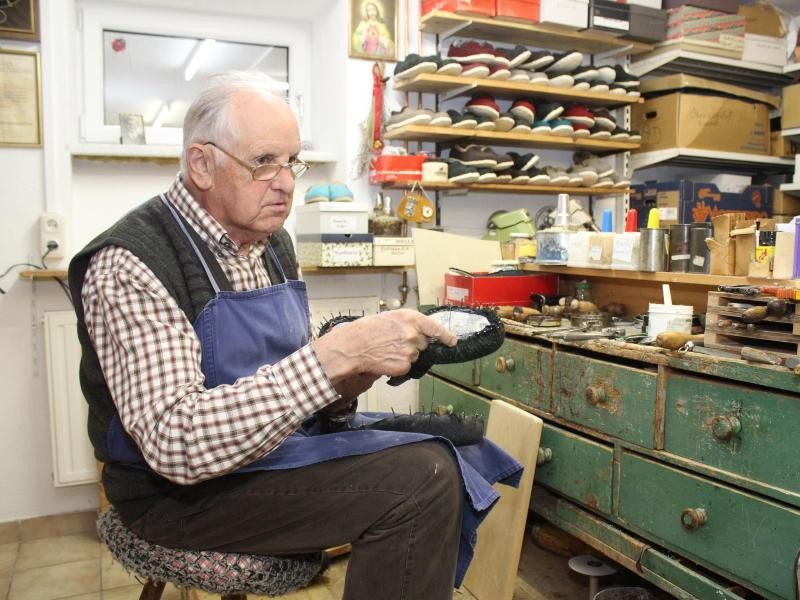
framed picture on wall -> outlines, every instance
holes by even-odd
[[[0,2],[0,38],[9,38],[35,41],[39,40],[38,11],[38,0],[5,0]]]
[[[373,60],[397,61],[398,17],[398,0],[350,0],[349,29],[349,57]]]
[[[42,141],[41,122],[41,87],[39,54],[34,52],[4,49],[0,51],[0,146],[25,146],[34,147],[41,146]]]

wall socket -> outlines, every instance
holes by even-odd
[[[64,258],[65,254],[66,238],[66,221],[64,215],[59,213],[42,213],[40,220],[40,256],[47,254],[46,260],[51,259]]]

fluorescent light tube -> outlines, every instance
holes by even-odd
[[[193,78],[201,64],[202,64],[209,52],[216,42],[216,40],[208,38],[204,40],[197,46],[188,63],[184,73],[185,81],[189,81]]]

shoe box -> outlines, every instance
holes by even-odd
[[[664,9],[669,9],[682,7],[689,5],[697,8],[701,8],[736,14],[739,10],[740,0],[663,0],[662,5]]]
[[[373,266],[407,266],[415,264],[415,250],[413,238],[407,237],[374,237],[373,242]]]
[[[621,4],[611,0],[591,0],[588,15],[588,25],[590,29],[608,32],[617,35],[626,35],[630,28],[630,7],[626,4]]]
[[[650,42],[654,43],[663,41],[666,37],[667,33],[667,12],[656,8],[647,7],[635,4],[628,4],[630,16],[629,30],[624,37],[644,42]]]
[[[496,9],[495,0],[422,0],[421,5],[421,13],[422,15],[435,10],[490,17],[494,17]]]
[[[695,6],[679,6],[668,10],[666,39],[671,44],[679,43],[686,49],[709,54],[713,54],[740,59],[744,48],[745,25],[746,21],[745,16],[734,13]]]
[[[371,266],[373,258],[373,235],[368,233],[338,234],[297,234],[297,255],[301,267],[338,267]]]
[[[631,111],[631,125],[641,132],[642,140],[638,152],[644,152],[677,147],[692,148],[716,151],[764,155],[770,155],[770,125],[769,108],[766,104],[718,95],[713,95],[684,92],[673,92],[665,95],[647,98],[643,103],[633,105]]]
[[[705,182],[695,182],[686,180],[654,181],[631,185],[630,208],[637,210],[639,228],[645,228],[650,208],[658,208],[661,228],[674,224],[710,221],[717,215],[734,212],[743,212],[748,219],[769,218],[774,214],[774,187],[767,185],[749,185],[739,192],[723,192],[715,183]]]
[[[371,208],[367,204],[352,202],[316,202],[295,207],[296,219],[296,231],[298,235],[325,235],[364,234],[368,233],[368,220]]]
[[[541,0],[540,4],[539,19],[540,22],[571,30],[584,29],[588,26],[588,20],[589,0]]]
[[[540,0],[496,0],[496,17],[499,19],[513,20],[525,22],[539,22],[540,12]]]
[[[445,304],[461,305],[473,307],[488,305],[498,305],[529,306],[532,294],[554,295],[558,293],[558,275],[541,273],[511,274],[490,274],[479,272],[468,275],[463,273],[445,272]]]
[[[425,155],[381,155],[374,158],[370,165],[369,178],[369,183],[374,184],[391,182],[422,181],[422,165],[425,160]]]
[[[781,129],[789,129],[800,128],[800,83],[796,84],[790,85],[783,87],[782,102]]]

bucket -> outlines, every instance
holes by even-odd
[[[656,597],[645,588],[637,587],[619,587],[617,588],[608,588],[599,592],[594,596],[593,600],[656,600]]]
[[[687,334],[691,334],[691,327],[693,312],[693,306],[687,305],[671,305],[650,303],[647,334],[650,337],[655,337],[660,333],[667,331],[674,331]]]

